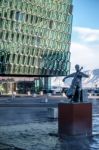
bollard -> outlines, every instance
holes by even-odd
[[[27,94],[29,97],[31,95],[30,91],[28,91]]]
[[[58,117],[58,108],[48,108],[48,118],[55,119],[59,118]]]
[[[66,97],[66,95],[63,91],[62,96],[65,97]]]
[[[86,89],[83,89],[82,92],[83,96],[83,100],[87,100],[84,102],[88,102],[88,93]]]
[[[41,97],[43,95],[43,91],[41,91],[40,93]]]
[[[12,93],[12,100],[14,100],[16,96],[16,92],[14,90]]]
[[[36,97],[38,95],[35,93],[33,93],[33,97]]]
[[[48,101],[48,97],[46,95],[45,102],[46,104]]]
[[[48,93],[48,96],[51,96],[51,93]]]

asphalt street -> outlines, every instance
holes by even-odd
[[[37,97],[17,97],[14,99],[13,99],[10,97],[0,97],[0,125],[17,124],[24,123],[22,124],[32,122],[37,120],[42,121],[47,120],[48,118],[48,108],[52,108],[53,107],[57,108],[58,104],[58,103],[62,102],[66,102],[66,103],[70,102],[65,98],[67,97],[59,96],[41,96]],[[93,112],[93,116],[98,116],[99,114],[99,100],[95,99],[90,99],[87,101],[92,102],[93,106],[92,108]]]
[[[55,108],[57,107],[59,102],[68,102],[65,97],[61,97],[57,96],[58,97],[52,96],[48,97],[44,96],[41,96],[37,97],[17,97],[14,99],[13,99],[10,97],[5,97],[7,98],[1,97],[0,100],[0,125],[19,124],[29,123],[35,121],[43,121],[48,119],[48,108],[55,107]]]

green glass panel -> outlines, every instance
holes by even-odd
[[[69,53],[70,46],[72,26],[72,0],[64,0],[60,1],[52,0],[26,0],[28,1],[22,0],[1,0],[0,3],[0,63],[1,67],[0,71],[1,75],[3,73],[8,74],[15,74],[48,75],[66,75],[70,68],[70,61],[70,51]],[[63,65],[63,69],[61,69],[62,67]]]

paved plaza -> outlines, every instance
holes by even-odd
[[[68,101],[66,97],[60,96],[47,96],[49,97],[43,96],[33,97],[29,96],[31,97],[15,97],[17,98],[13,99],[10,97],[0,97],[0,149],[3,150],[11,149],[16,150],[68,150],[80,150],[78,149],[85,150],[98,150],[99,148],[99,100],[97,99],[88,99],[89,102],[92,102],[93,110],[93,116],[92,114],[93,120],[93,133],[91,137],[67,137],[64,139],[60,139],[58,136],[58,123],[57,119],[53,119],[48,117],[48,109],[51,108],[57,108],[59,102],[64,102],[68,103]],[[46,100],[47,97],[47,102]]]

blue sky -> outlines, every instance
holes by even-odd
[[[99,20],[99,0],[73,0],[73,6],[74,4],[73,13],[73,19],[72,32],[71,49],[70,48],[71,54],[71,72],[73,69],[75,64],[79,64],[84,67],[84,70],[89,70],[99,68]]]

